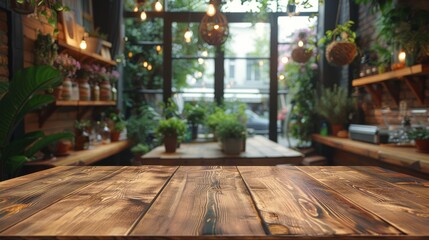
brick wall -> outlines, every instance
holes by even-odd
[[[9,77],[8,58],[8,31],[7,12],[4,10],[0,9],[0,81],[8,81]]]
[[[375,106],[370,96],[361,90],[361,100],[360,104],[365,114],[365,123],[368,124],[379,125],[383,126],[384,124],[383,115],[384,115],[388,123],[392,125],[399,125],[402,120],[399,116],[399,108],[390,97],[384,88],[382,88],[382,102],[381,106]],[[361,50],[368,50],[371,46],[377,42],[375,33],[376,32],[377,20],[379,17],[379,13],[374,13],[367,7],[361,5],[359,11],[359,26],[357,33],[359,37],[358,44]],[[408,109],[419,108],[429,109],[429,87],[425,92],[425,104],[420,104],[404,82],[396,82],[400,88],[400,101],[406,101]],[[411,120],[413,124],[429,124],[428,118],[429,116],[429,112],[428,114],[414,115]],[[425,86],[429,86],[429,79],[423,80],[421,81],[425,81]],[[381,113],[385,111],[385,114]]]

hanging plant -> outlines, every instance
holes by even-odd
[[[305,63],[310,59],[313,54],[313,52],[311,48],[309,48],[305,47],[305,46],[307,42],[307,33],[303,31],[300,31],[298,35],[297,47],[294,48],[291,53],[291,56],[294,61],[298,63]]]
[[[319,40],[318,45],[322,47],[326,46],[325,52],[325,56],[328,62],[336,66],[342,66],[350,64],[356,56],[357,51],[357,47],[355,43],[356,37],[356,33],[350,29],[354,23],[353,21],[349,21],[342,25],[337,25],[336,29],[326,31],[325,36]]]
[[[54,29],[54,34],[58,34],[57,24],[57,20],[58,12],[65,11],[69,11],[68,7],[62,4],[61,0],[11,0],[11,9],[20,14],[29,14],[36,13],[37,17],[41,16],[45,17],[47,21]]]

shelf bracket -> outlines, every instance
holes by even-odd
[[[78,108],[77,115],[77,119],[80,120],[81,120],[90,109],[92,109],[92,107],[90,106],[79,106]]]
[[[399,106],[400,92],[400,83],[397,81],[389,82],[386,81],[382,82],[383,87],[387,90],[387,92],[391,98],[394,102],[395,106],[397,107]]]
[[[421,80],[423,79],[418,79],[402,78],[411,91],[416,97],[420,104],[422,105],[424,104],[425,96],[425,81]]]
[[[381,98],[382,92],[381,88],[379,88],[377,84],[372,84],[374,85],[365,85],[365,87],[366,91],[370,94],[372,99],[374,103],[377,107],[381,107],[382,100]]]
[[[50,104],[45,107],[44,107],[40,110],[39,111],[39,128],[42,128],[44,124],[51,115],[56,111],[57,107],[56,108],[55,104]]]

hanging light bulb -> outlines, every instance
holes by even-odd
[[[208,6],[206,13],[207,15],[211,17],[215,15],[216,13],[216,9],[213,3],[210,3]]]
[[[190,27],[188,27],[184,35],[185,41],[186,43],[190,43],[192,39],[191,39],[193,35],[192,31],[188,28]]]
[[[83,38],[79,46],[81,48],[79,49],[85,50],[87,48],[87,44],[85,40]]]
[[[143,67],[147,68],[149,64],[147,63],[149,62],[145,61],[143,63]]]
[[[289,59],[289,58],[285,56],[281,58],[281,62],[285,64],[288,63]]]
[[[303,41],[300,40],[298,43],[299,48],[300,47],[303,47],[304,45]]]
[[[161,46],[159,45],[156,46],[156,51],[159,52],[162,50]]]
[[[130,50],[128,53],[128,57],[131,58],[133,57],[133,54]]]
[[[208,55],[208,51],[206,50],[204,50],[201,55],[204,57],[207,57]]]
[[[135,6],[133,10],[134,12],[138,12],[138,6]]]
[[[155,4],[155,11],[159,12],[163,10],[163,6],[162,5],[159,1],[160,0],[157,0]]]
[[[150,63],[147,67],[147,70],[150,71],[151,71],[153,67],[152,66]]]
[[[143,10],[140,15],[141,20],[144,21],[147,19],[147,15],[145,11]]]

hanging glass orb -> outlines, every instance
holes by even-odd
[[[229,34],[229,29],[227,20],[224,14],[219,11],[215,11],[217,12],[212,16],[205,14],[200,24],[199,28],[199,32],[202,39],[206,42],[211,45],[215,45],[215,46],[223,44],[226,40]]]

